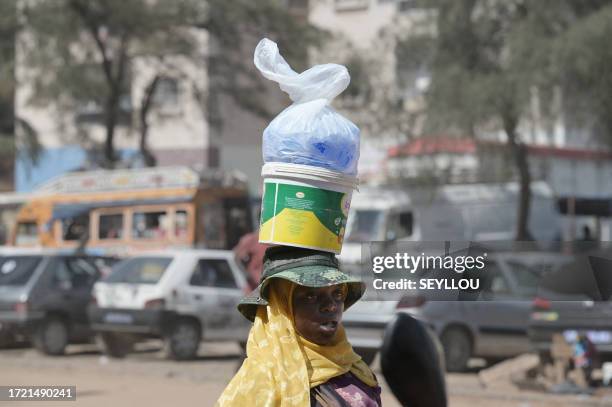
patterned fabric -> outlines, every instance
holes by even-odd
[[[276,279],[270,286],[269,305],[259,307],[247,344],[247,356],[242,366],[219,398],[217,406],[305,407],[310,407],[310,389],[325,383],[331,379],[349,372],[369,386],[377,386],[377,381],[370,369],[353,350],[347,340],[343,327],[339,326],[333,346],[321,346],[310,342],[301,337],[295,329],[291,304],[295,284],[283,279]]]
[[[321,385],[311,389],[311,407],[379,407],[382,405],[380,396],[381,390],[379,386],[374,387],[368,386],[362,382],[350,373],[348,373],[331,379],[327,382]]]

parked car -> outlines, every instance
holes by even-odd
[[[114,263],[115,259],[96,255],[84,254],[72,254],[49,250],[11,249],[3,248],[0,254],[0,342],[8,343],[18,340],[30,340],[38,350],[50,355],[59,355],[64,353],[67,344],[89,340],[94,336],[88,325],[86,309],[91,297],[91,290],[96,280]]]
[[[540,293],[533,304],[529,322],[529,336],[533,346],[538,352],[542,361],[546,363],[551,362],[551,349],[554,335],[558,334],[563,336],[568,343],[575,343],[579,334],[586,334],[597,349],[600,362],[612,361],[612,275],[609,271],[612,267],[611,253],[596,253],[590,256],[578,256],[575,261],[566,265],[548,278],[542,283],[549,289],[547,293]]]
[[[201,250],[185,250],[181,251],[166,251],[137,256],[117,264],[109,276],[96,284],[93,291],[95,302],[88,308],[92,326],[98,333],[104,349],[109,355],[117,357],[125,356],[136,342],[148,338],[163,338],[168,357],[181,360],[191,359],[196,356],[201,340],[216,340],[246,342],[250,323],[236,311],[237,304],[247,289],[245,273],[237,263],[231,251]]]
[[[480,357],[493,361],[517,355],[532,350],[527,333],[527,327],[532,301],[535,296],[541,274],[552,269],[558,264],[569,260],[557,254],[539,253],[496,253],[488,257],[485,269],[483,287],[474,300],[458,301],[431,300],[428,296],[415,291],[398,299],[382,301],[361,301],[346,312],[343,322],[350,340],[366,361],[372,361],[381,345],[383,330],[396,312],[406,312],[427,324],[439,337],[445,352],[446,366],[449,371],[465,371],[470,357]]]

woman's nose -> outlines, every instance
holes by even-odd
[[[338,305],[337,302],[331,297],[329,297],[324,299],[322,303],[320,308],[321,312],[329,313],[338,311],[337,310]]]

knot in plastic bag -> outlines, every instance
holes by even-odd
[[[255,48],[254,61],[256,66],[267,79],[277,82],[282,90],[287,93],[294,103],[304,103],[319,99],[330,101],[344,91],[350,83],[350,76],[346,67],[336,64],[329,64],[317,65],[299,74],[294,71],[280,54],[276,43],[264,37]]]

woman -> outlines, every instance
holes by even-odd
[[[365,288],[362,283],[339,270],[337,260],[333,254],[310,250],[284,247],[274,247],[267,250],[264,259],[264,271],[260,285],[252,294],[242,300],[238,310],[254,323],[249,335],[247,346],[247,358],[218,401],[218,406],[346,406],[373,407],[380,406],[380,389],[374,375],[369,368],[353,350],[347,339],[341,323],[342,313],[362,296]]]

